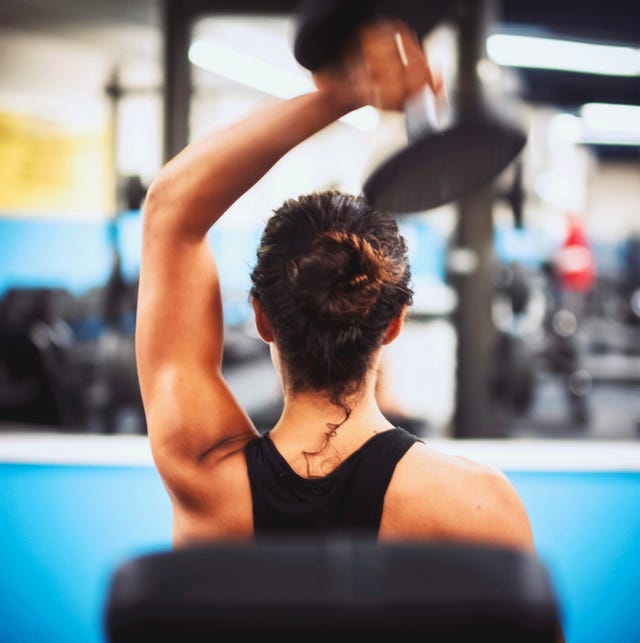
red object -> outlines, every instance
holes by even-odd
[[[577,292],[588,292],[592,287],[595,280],[595,264],[593,254],[590,246],[581,220],[577,217],[569,217],[567,235],[556,256],[556,269],[561,289]]]

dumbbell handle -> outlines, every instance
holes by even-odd
[[[440,131],[444,126],[444,121],[449,121],[445,113],[446,101],[442,98],[437,98],[429,85],[425,85],[421,90],[409,98],[404,104],[405,124],[408,140],[411,143],[429,134]],[[407,57],[400,33],[396,33],[395,39],[398,52],[404,65],[408,64]]]
[[[445,94],[435,95],[429,86],[425,86],[423,89],[405,101],[404,109],[406,130],[409,143],[413,143],[419,139],[429,134],[441,132],[451,124],[451,110]]]
[[[429,87],[425,87],[420,91],[405,101],[404,107],[405,123],[407,136],[410,143],[414,142],[419,138],[427,134],[440,129],[438,115],[436,108],[435,96]]]

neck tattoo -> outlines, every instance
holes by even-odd
[[[330,470],[329,465],[334,464],[336,467],[342,460],[340,454],[336,447],[331,443],[331,439],[336,436],[339,424],[328,424],[329,430],[324,433],[324,439],[319,449],[315,451],[302,451],[306,464],[307,477],[312,478],[317,478],[326,475]],[[311,459],[317,456],[322,456],[319,466],[320,473],[312,473]]]

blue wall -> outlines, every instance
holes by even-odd
[[[131,283],[137,279],[140,266],[142,234],[142,219],[139,211],[123,212],[116,220],[49,219],[0,217],[0,297],[11,287],[40,287],[63,288],[78,296],[92,288],[104,285],[112,267],[114,243],[121,253],[123,278]],[[212,228],[209,237],[211,246],[216,255],[225,299],[225,317],[228,323],[241,323],[252,313],[248,301],[250,274],[261,232],[260,227],[249,231]],[[411,261],[414,275],[429,274],[441,279],[445,278],[445,238],[424,220],[401,221],[401,230],[408,236]]]
[[[111,467],[0,464],[0,570],[0,640],[4,643],[103,643],[102,612],[108,580],[115,566],[126,557],[170,545],[171,520],[169,503],[160,479],[152,467]],[[567,643],[640,643],[640,473],[574,473],[506,472],[523,498],[530,515],[538,549],[557,589]]]
[[[170,506],[159,478],[153,468],[24,465],[0,464],[0,487],[2,494],[0,513],[0,639],[3,643],[96,643],[103,640],[101,621],[102,603],[111,570],[123,557],[154,547],[165,547],[170,543],[171,525]]]
[[[132,281],[137,278],[140,264],[141,232],[141,219],[137,211],[124,213],[112,223],[108,220],[76,219],[41,219],[25,217],[17,218],[0,218],[0,297],[7,289],[15,287],[25,287],[64,288],[75,294],[80,294],[94,287],[103,285],[108,278],[112,267],[114,242],[118,244],[122,255],[122,270],[124,278]]]
[[[640,643],[640,473],[606,472],[585,473],[565,472],[507,472],[509,477],[520,494],[530,516],[538,551],[546,562],[560,599],[567,643]]]
[[[111,269],[113,241],[118,244],[122,257],[122,268],[125,279],[132,281],[137,278],[140,264],[141,238],[141,217],[139,211],[122,212],[113,225],[104,220],[50,219],[0,217],[0,297],[9,287],[48,287],[67,288],[76,295],[105,283]],[[221,230],[213,227],[209,239],[218,259],[222,283],[230,298],[229,307],[232,322],[249,311],[246,299],[249,282],[249,271],[255,260],[255,253],[261,230],[247,231]],[[408,242],[413,275],[429,275],[445,281],[447,241],[444,235],[424,218],[399,218],[399,225]],[[534,268],[550,257],[554,243],[540,231],[500,226],[494,229],[494,248],[497,260],[505,262],[517,261]],[[625,259],[625,243],[594,243],[593,247],[599,274],[618,278]],[[239,310],[232,309],[237,293],[242,293]]]
[[[112,258],[107,231],[104,222],[94,221],[62,222],[50,220],[34,221],[26,219],[0,219],[0,297],[9,287],[43,287],[66,288],[75,293],[80,293],[105,282],[108,277]]]

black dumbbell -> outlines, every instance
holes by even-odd
[[[437,207],[471,193],[498,176],[521,151],[526,143],[526,132],[487,109],[478,109],[477,113],[455,124],[441,128],[427,109],[422,107],[430,100],[429,89],[425,89],[425,94],[409,102],[405,110],[405,119],[409,145],[392,155],[377,166],[363,183],[363,194],[375,207],[401,214],[419,212]],[[306,0],[299,4],[294,44],[294,55],[299,63],[312,72],[337,56],[343,45],[359,25],[381,17],[398,18],[407,23],[421,38],[448,16],[452,3],[433,0],[414,1],[388,0]]]

